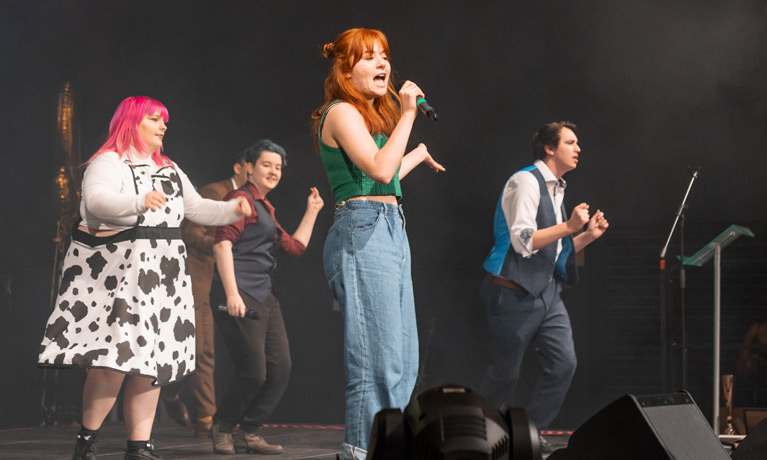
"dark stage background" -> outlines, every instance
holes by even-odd
[[[290,335],[294,367],[290,387],[273,418],[276,422],[343,422],[343,386],[341,316],[333,311],[321,264],[322,244],[332,220],[332,198],[319,159],[313,153],[309,114],[323,102],[322,84],[330,63],[319,55],[321,47],[347,28],[360,26],[383,29],[390,41],[393,67],[400,77],[418,82],[441,117],[437,123],[418,119],[411,141],[424,143],[448,171],[438,176],[422,166],[405,179],[403,204],[408,218],[423,370],[417,391],[444,381],[477,387],[488,359],[483,316],[477,293],[482,262],[492,243],[492,214],[506,177],[532,162],[529,145],[532,132],[544,122],[567,119],[578,123],[582,153],[579,168],[568,175],[568,208],[585,201],[606,212],[611,224],[608,234],[586,250],[580,285],[566,293],[579,359],[579,370],[556,426],[574,428],[613,399],[629,392],[640,394],[664,391],[660,362],[658,256],[689,180],[688,165],[701,166],[700,178],[690,194],[685,238],[689,254],[734,222],[752,228],[756,238],[741,238],[723,252],[723,372],[732,372],[738,344],[752,321],[767,319],[767,257],[764,170],[767,165],[767,4],[764,0],[538,1],[531,2],[393,1],[372,3],[336,1],[58,1],[0,1],[0,106],[1,192],[0,428],[38,424],[43,372],[35,367],[38,347],[48,313],[56,218],[52,179],[59,165],[55,152],[55,102],[60,84],[72,81],[83,161],[103,143],[111,116],[119,101],[130,95],[149,95],[162,101],[171,111],[166,150],[198,186],[229,176],[232,156],[259,138],[268,137],[287,147],[289,163],[279,188],[270,195],[284,226],[292,231],[301,219],[309,186],[317,185],[326,202],[307,253],[299,260],[281,259],[275,280]],[[707,416],[711,411],[712,267],[688,270],[687,304],[690,362],[689,389]],[[81,389],[79,371],[62,371],[59,395],[62,411],[75,411]],[[739,395],[743,405],[755,405],[748,392]],[[669,254],[680,253],[676,236]]]

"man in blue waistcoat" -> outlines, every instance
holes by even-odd
[[[498,407],[502,406],[516,383],[526,348],[533,343],[542,372],[525,407],[528,414],[540,429],[548,428],[560,410],[576,368],[576,362],[570,320],[560,295],[563,288],[573,286],[577,280],[574,254],[603,235],[609,224],[599,209],[590,218],[588,204],[582,203],[575,207],[568,221],[563,202],[566,184],[562,176],[577,167],[580,151],[574,123],[554,122],[545,125],[538,130],[533,139],[534,164],[512,175],[506,183],[496,209],[494,221],[495,244],[483,265],[488,274],[481,284],[480,293],[486,311],[492,357],[492,361],[483,378],[481,393]],[[573,237],[585,224],[587,229]]]

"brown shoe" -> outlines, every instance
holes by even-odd
[[[177,395],[174,397],[168,397],[163,393],[161,393],[161,398],[163,401],[168,415],[179,424],[183,426],[191,426],[191,421],[190,416],[186,407],[182,400]]]
[[[280,454],[284,451],[281,445],[272,445],[266,442],[261,436],[246,432],[237,427],[232,434],[233,443],[236,450],[239,453],[275,454]]]
[[[223,455],[233,455],[236,453],[232,438],[232,433],[219,432],[219,424],[214,424],[211,429],[211,433],[213,449],[215,453]]]
[[[198,438],[207,438],[211,436],[211,431],[213,423],[211,419],[206,420],[199,420],[195,423],[194,432],[194,436]]]

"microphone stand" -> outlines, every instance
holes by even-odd
[[[685,300],[686,276],[684,262],[684,227],[685,219],[684,212],[689,194],[694,182],[698,176],[698,169],[693,169],[690,181],[682,201],[679,207],[673,224],[664,246],[660,254],[661,316],[661,360],[663,371],[663,384],[667,391],[673,391],[669,386],[674,379],[668,376],[671,352],[669,340],[669,316],[665,289],[666,283],[666,254],[677,223],[680,223],[680,262],[679,269],[680,319],[681,335],[680,339],[681,357],[681,385],[683,390],[687,388],[687,350]]]

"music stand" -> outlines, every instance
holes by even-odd
[[[751,237],[755,236],[750,229],[733,224],[723,232],[693,255],[684,259],[684,265],[700,267],[713,257],[714,271],[714,350],[713,417],[712,424],[715,434],[719,435],[719,395],[721,331],[720,323],[721,309],[721,250],[741,235]]]

